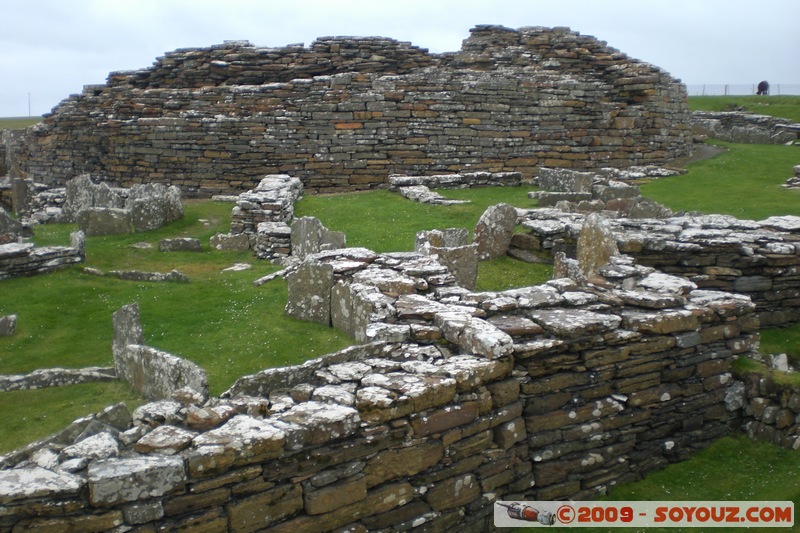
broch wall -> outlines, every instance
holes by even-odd
[[[262,175],[292,172],[311,193],[384,187],[390,174],[431,174],[462,171],[521,172],[524,177],[534,176],[538,165],[574,168],[623,167],[636,164],[661,163],[690,153],[691,133],[684,85],[660,69],[632,59],[596,39],[561,28],[524,28],[516,30],[494,26],[477,26],[458,52],[440,55],[386,38],[322,38],[309,47],[259,48],[244,42],[231,42],[205,49],[177,50],[161,58],[148,70],[111,74],[106,85],[90,87],[61,103],[46,119],[21,138],[9,139],[6,150],[21,172],[52,186],[83,173],[101,174],[121,186],[155,182],[179,186],[186,195],[205,196],[253,189]]]

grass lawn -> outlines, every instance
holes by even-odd
[[[800,122],[800,96],[699,96],[688,98],[690,111],[730,111],[742,109],[749,113],[769,115],[781,118],[787,118],[795,122]]]
[[[38,123],[42,121],[42,117],[9,117],[7,118],[0,118],[0,130],[5,129],[13,130],[22,129]]]
[[[713,144],[725,147],[729,150],[713,158],[688,165],[688,174],[654,180],[641,185],[642,194],[676,210],[697,211],[709,214],[715,213],[728,214],[744,219],[758,220],[774,215],[800,215],[800,191],[784,189],[781,185],[794,174],[792,167],[800,162],[800,147],[778,145],[732,144],[714,141]]]

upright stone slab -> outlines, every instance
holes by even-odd
[[[301,217],[293,221],[291,225],[291,246],[292,254],[302,260],[312,254],[322,251],[344,248],[346,244],[346,239],[344,233],[329,231],[316,217]]]
[[[440,263],[447,267],[459,286],[471,290],[475,290],[477,283],[479,257],[478,254],[478,244],[470,244],[472,245],[453,247],[429,247],[429,253],[437,256]]]
[[[14,333],[17,319],[17,315],[7,315],[5,316],[0,316],[0,336],[12,336]]]
[[[333,287],[333,268],[330,264],[313,261],[305,261],[297,269],[286,277],[288,290],[288,299],[285,309],[286,314],[293,317],[326,325],[331,325],[331,291]]]
[[[541,168],[537,177],[537,183],[542,190],[546,191],[572,193],[588,193],[592,191],[593,180],[594,174],[586,172],[580,172],[567,169],[551,168]]]
[[[135,231],[147,231],[162,227],[167,223],[182,218],[183,212],[179,189],[173,186],[167,187],[161,184],[148,184],[132,187],[128,204],[131,210],[132,223]]]
[[[85,209],[79,212],[77,218],[78,227],[87,236],[94,236],[128,234],[131,233],[131,214],[130,210],[115,208],[94,207]]]
[[[609,220],[596,213],[591,213],[586,218],[581,228],[577,244],[577,251],[578,261],[582,272],[588,278],[597,274],[600,268],[609,262],[610,258],[620,253]]]
[[[15,242],[21,234],[23,230],[22,225],[19,221],[14,219],[0,206],[0,244],[11,242]]]
[[[137,302],[122,307],[112,315],[113,331],[113,337],[112,350],[114,358],[115,368],[118,376],[122,376],[123,364],[123,359],[127,351],[127,346],[133,344],[144,344],[144,338],[140,320],[140,310]]]
[[[516,209],[508,204],[503,203],[491,206],[483,213],[476,226],[474,234],[474,241],[478,246],[478,260],[489,260],[504,256],[507,252],[516,225],[517,215]]]
[[[29,213],[33,195],[33,179],[21,178],[18,177],[12,180],[12,204],[14,212],[19,215],[25,215]]]

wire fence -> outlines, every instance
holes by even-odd
[[[757,91],[758,82],[750,84],[715,84],[687,85],[687,91],[689,96],[710,96],[733,95],[739,96],[750,95],[755,95]],[[800,95],[800,84],[792,84],[770,83],[769,95]]]

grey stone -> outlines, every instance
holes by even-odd
[[[292,272],[286,276],[288,291],[287,303],[284,309],[287,315],[304,320],[316,322],[326,325],[331,325],[331,291],[333,287],[333,267],[329,264],[309,260],[302,263]]]
[[[248,250],[250,246],[248,235],[244,234],[217,234],[210,238],[210,244],[211,248],[221,251],[241,251]]]
[[[546,168],[539,168],[537,179],[537,183],[540,188],[545,191],[579,193],[584,193],[591,192],[593,182],[594,174],[585,172],[572,171],[568,169]]]
[[[148,231],[162,227],[166,224],[183,217],[183,209],[180,190],[174,186],[167,186],[155,183],[134,186],[130,191],[127,206],[131,212],[131,222],[135,232]]]
[[[126,346],[125,354],[118,369],[119,377],[129,382],[134,389],[147,399],[154,400],[170,398],[174,392],[184,387],[189,387],[206,397],[208,396],[208,385],[207,376],[204,370],[194,363],[148,346],[130,344]]]
[[[319,220],[314,217],[301,217],[293,221],[291,225],[291,244],[292,254],[302,260],[312,254],[318,253],[322,251],[344,248],[346,244],[346,240],[345,235],[341,232],[334,232],[327,229]]]
[[[579,235],[577,246],[577,257],[581,270],[588,279],[598,274],[600,268],[609,262],[610,258],[619,254],[614,234],[609,221],[605,218],[595,213],[591,213],[586,218]]]
[[[586,277],[580,267],[579,262],[575,259],[568,258],[564,252],[556,252],[553,257],[554,258],[553,267],[553,279],[568,278],[580,285],[585,285],[587,281]]]
[[[575,338],[592,334],[603,333],[616,329],[622,321],[621,316],[605,314],[582,310],[551,309],[531,311],[530,318],[547,330],[560,337]]]
[[[88,470],[88,480],[90,500],[94,506],[108,506],[126,502],[133,502],[162,496],[183,488],[186,482],[186,477],[183,459],[179,457],[165,456],[142,456],[138,457],[116,458],[97,461],[90,464]]]
[[[166,252],[202,252],[201,240],[194,238],[183,237],[185,238],[175,238],[161,239],[158,244],[159,251]]]
[[[5,505],[17,501],[35,498],[50,499],[68,498],[77,496],[86,483],[81,477],[64,472],[56,472],[39,467],[23,468],[0,470],[0,505]]]
[[[125,209],[115,208],[94,207],[81,210],[77,215],[77,221],[79,229],[87,236],[95,236],[127,234],[132,232],[131,219],[131,212]]]
[[[427,247],[443,248],[458,247],[470,245],[469,236],[469,231],[465,228],[449,228],[445,229],[437,229],[417,232],[415,246],[415,252],[428,254]]]
[[[141,326],[140,313],[138,303],[133,303],[122,307],[112,315],[113,331],[113,338],[112,349],[117,375],[121,376],[124,365],[126,364],[124,360],[127,354],[127,346],[133,344],[139,345],[144,343],[143,331]]]
[[[507,204],[499,204],[490,207],[482,214],[475,228],[474,235],[474,241],[478,246],[478,260],[489,260],[504,256],[507,252],[517,221],[517,213],[515,208]]]
[[[15,329],[17,320],[17,315],[8,315],[4,316],[0,316],[0,336],[11,336],[15,333]]]
[[[118,456],[120,451],[119,443],[110,433],[105,432],[87,437],[74,445],[69,446],[62,450],[61,455],[64,459],[68,459],[84,457],[91,459],[105,459]]]

